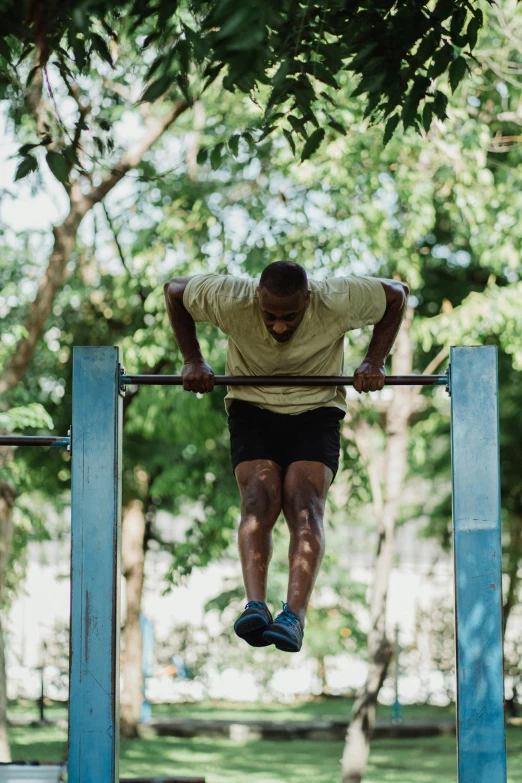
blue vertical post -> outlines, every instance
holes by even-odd
[[[73,366],[72,468],[71,628],[68,783],[116,783],[119,779],[119,664],[120,602],[120,559],[122,397],[119,393],[119,349],[112,347],[79,347],[74,349]]]
[[[506,783],[506,774],[502,626],[502,563],[500,503],[497,352],[494,346],[458,347],[451,349],[452,455],[457,658],[458,783]]]

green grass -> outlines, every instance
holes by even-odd
[[[246,720],[302,721],[321,720],[348,720],[353,701],[342,698],[308,700],[301,703],[286,705],[277,703],[264,705],[244,703],[214,702],[201,702],[193,704],[172,704],[152,705],[152,716],[157,719],[180,718],[199,718],[223,720],[236,720],[240,717]],[[422,719],[435,720],[455,717],[455,710],[453,706],[443,708],[422,704],[405,706],[403,712],[403,720],[418,720]],[[391,707],[378,705],[377,718],[383,720],[391,719]]]
[[[129,742],[124,740],[121,745],[120,770],[122,776],[204,775],[208,783],[255,783],[339,783],[342,742],[284,741],[256,741],[234,742],[229,740],[200,737],[189,739],[160,737]],[[375,740],[372,744],[370,761],[364,783],[457,783],[455,740],[451,737],[436,737],[416,740]],[[50,761],[64,759],[66,750],[66,730],[53,727],[33,728],[17,727],[10,730],[12,754],[14,759]],[[293,719],[305,715],[304,719],[321,714],[332,715],[332,701],[279,709],[253,706],[247,711],[227,710],[238,718],[240,714],[250,718],[268,714],[284,716],[291,713]],[[509,727],[508,732],[508,782],[513,783],[522,779],[522,728]],[[207,717],[211,705],[191,705],[192,713]],[[433,715],[427,707],[428,717]]]

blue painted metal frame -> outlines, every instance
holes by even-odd
[[[451,371],[452,453],[457,655],[458,767],[459,783],[506,783],[506,757],[503,678],[502,613],[502,563],[500,503],[497,352],[494,346],[452,348],[450,361]]]
[[[72,480],[71,629],[69,738],[68,783],[116,783],[119,779],[119,688],[121,475],[122,398],[119,393],[120,356],[119,349],[112,347],[76,347],[73,356]]]
[[[71,647],[69,745],[69,783],[117,783],[119,776],[119,674],[121,467],[122,406],[119,349],[113,347],[89,348],[74,348],[73,365],[72,478],[72,546]],[[451,348],[452,461],[456,602],[458,744],[458,783],[506,783],[502,631],[502,551],[501,546],[497,362],[495,347]]]

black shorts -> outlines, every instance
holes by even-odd
[[[233,470],[242,462],[263,459],[273,461],[285,469],[292,463],[298,461],[315,461],[322,462],[330,468],[335,476],[338,469],[340,448],[340,422],[345,417],[345,412],[335,407],[322,407],[294,415],[277,413],[256,406],[244,401],[234,400],[231,404],[228,421],[230,434],[231,454]]]

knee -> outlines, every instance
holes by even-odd
[[[274,525],[281,510],[281,504],[280,499],[271,488],[261,481],[253,481],[247,486],[242,494],[241,515],[241,525],[251,524]]]
[[[315,533],[319,530],[322,530],[322,524],[324,512],[324,499],[315,492],[311,492],[303,493],[298,491],[293,493],[289,497],[285,497],[284,507],[285,517],[291,531],[296,530],[302,532],[309,531]]]

